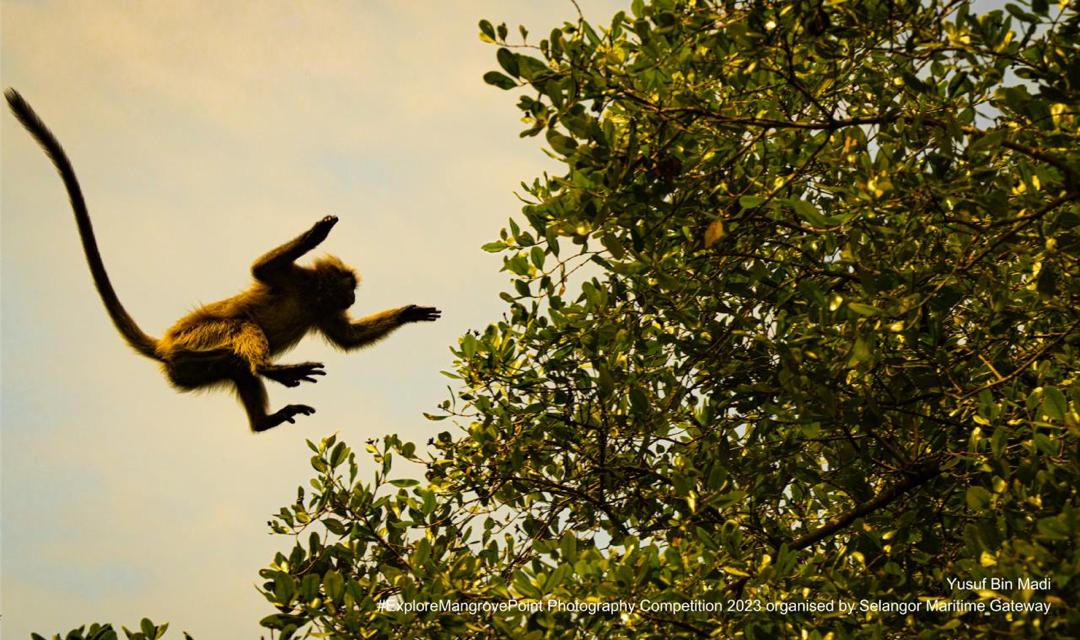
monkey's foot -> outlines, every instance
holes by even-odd
[[[281,419],[281,421],[292,423],[296,422],[293,418],[297,415],[311,415],[315,413],[315,409],[309,405],[291,404],[284,407],[272,415]]]
[[[267,365],[259,368],[259,374],[287,387],[297,387],[301,381],[317,383],[315,376],[324,376],[323,363],[307,362],[293,365]]]
[[[294,416],[301,415],[310,415],[315,413],[315,409],[309,406],[295,404],[297,405],[287,405],[273,414],[269,415],[264,418],[257,424],[253,425],[253,430],[257,432],[265,431],[286,422],[291,424],[295,423]]]
[[[407,322],[436,321],[441,317],[441,310],[434,307],[426,307],[415,305],[408,305],[402,309],[401,313],[402,321]]]

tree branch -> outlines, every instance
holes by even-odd
[[[857,505],[849,511],[831,518],[821,527],[796,538],[789,543],[789,549],[796,550],[806,548],[836,533],[861,517],[886,506],[905,494],[913,490],[937,476],[941,472],[939,462],[935,461],[917,467],[909,472],[906,477],[873,498]]]
[[[831,118],[824,121],[816,121],[782,120],[765,118],[730,116],[707,109],[695,107],[663,107],[629,91],[622,90],[623,95],[660,115],[683,114],[704,117],[720,123],[742,127],[757,127],[781,129],[826,130],[832,131],[853,126],[891,124],[904,119],[922,118],[922,122],[938,128],[946,128],[950,126],[948,122],[920,114],[889,114],[841,119]],[[1073,184],[1080,180],[1080,174],[1062,157],[1021,143],[1004,140],[1000,144],[1004,147],[1055,167]],[[974,137],[986,136],[990,132],[971,126],[963,125],[958,128],[965,134]]]

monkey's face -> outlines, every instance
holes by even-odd
[[[332,310],[344,310],[355,304],[357,281],[356,276],[350,271],[346,270],[334,270],[323,273],[323,280],[320,288],[323,305]]]
[[[318,306],[329,311],[338,311],[346,309],[354,304],[356,298],[355,293],[359,280],[355,271],[345,265],[335,258],[329,256],[316,262],[314,272],[315,294]]]
[[[346,309],[352,306],[355,302],[356,297],[355,290],[355,283],[346,285],[349,288],[343,288],[338,291],[334,301],[336,308],[342,309]]]

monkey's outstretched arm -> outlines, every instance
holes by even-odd
[[[402,325],[413,322],[434,321],[441,317],[441,311],[433,307],[423,307],[415,305],[409,305],[404,307],[389,309],[352,322],[344,311],[319,324],[319,329],[332,344],[347,351],[377,342]]]
[[[278,283],[282,274],[287,273],[290,267],[296,260],[312,250],[325,240],[332,228],[339,219],[335,216],[326,216],[320,220],[307,231],[296,238],[276,248],[257,259],[252,268],[253,275],[258,280],[271,285]]]

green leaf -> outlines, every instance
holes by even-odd
[[[481,34],[486,37],[487,41],[494,42],[496,37],[493,25],[487,20],[480,20],[479,27]]]
[[[620,239],[616,236],[609,233],[601,235],[601,242],[606,249],[611,253],[612,258],[618,260],[622,260],[626,254],[626,250]]]
[[[567,136],[558,133],[553,130],[548,131],[547,139],[553,150],[562,155],[567,156],[572,155],[578,146],[575,140]]]
[[[1035,433],[1033,436],[1033,441],[1037,449],[1041,454],[1049,456],[1058,455],[1058,447],[1055,441],[1043,433]]]
[[[561,536],[559,545],[561,557],[564,562],[573,562],[577,557],[577,540],[575,536],[572,532],[568,531]]]
[[[539,599],[544,594],[534,585],[523,571],[519,570],[515,572],[513,579],[513,586],[517,592],[526,597]]]
[[[1027,114],[1031,104],[1033,103],[1032,97],[1023,86],[1014,86],[999,90],[999,94],[1006,104],[1011,110],[1020,114]]]
[[[472,334],[467,333],[461,337],[462,345],[462,350],[463,354],[466,359],[472,358],[476,354],[478,346],[478,342]]]
[[[519,76],[519,68],[515,54],[505,48],[499,48],[497,52],[497,59],[499,63],[506,72],[515,78]]]
[[[341,464],[346,458],[349,452],[348,448],[344,442],[339,442],[334,448],[331,455],[330,462],[331,468],[335,468]]]
[[[484,74],[483,79],[487,83],[505,90],[509,90],[517,87],[517,82],[510,78],[496,71],[491,71]]]
[[[647,413],[650,405],[647,397],[640,387],[636,385],[630,387],[629,394],[630,403],[636,414],[640,414]]]
[[[1007,436],[1004,428],[998,427],[1000,428],[995,429],[991,438],[991,449],[995,457],[1000,458],[1004,455],[1007,442]]]
[[[1043,518],[1037,521],[1037,529],[1039,534],[1044,537],[1053,540],[1066,540],[1073,539],[1075,532],[1071,531],[1060,516]]]
[[[421,511],[426,516],[430,516],[434,511],[437,505],[435,493],[433,491],[420,489],[422,490],[418,490],[422,500],[422,506]]]
[[[1003,128],[998,128],[984,135],[976,137],[969,147],[969,152],[991,151],[997,149],[1005,139],[1007,134],[1007,130]]]
[[[519,252],[519,253],[506,261],[506,268],[513,273],[520,276],[528,276],[530,267],[528,259],[525,254]]]
[[[1059,420],[1063,420],[1067,412],[1067,401],[1064,394],[1058,388],[1051,386],[1043,387],[1043,400],[1041,406],[1041,412],[1052,419]]]
[[[973,510],[979,511],[988,507],[992,499],[991,493],[986,489],[980,486],[972,486],[967,488],[966,493],[966,502],[968,507]]]
[[[340,536],[344,535],[349,531],[342,522],[334,518],[328,518],[323,518],[323,524],[332,534]]]
[[[542,76],[547,74],[552,70],[543,62],[530,56],[518,54],[516,60],[518,64],[520,76],[526,80],[531,81],[537,80]]]
[[[416,544],[412,559],[413,559],[413,565],[420,566],[427,562],[430,557],[431,551],[431,543],[425,538],[421,538]]]
[[[791,206],[799,216],[815,227],[824,228],[832,225],[830,220],[823,216],[817,208],[812,203],[799,199],[784,199],[783,201]]]
[[[711,505],[719,509],[742,502],[748,495],[746,491],[738,490],[734,490],[716,497],[710,500]]]
[[[324,574],[323,581],[323,588],[328,598],[335,602],[340,601],[344,593],[344,580],[342,576],[338,571],[331,569]]]
[[[861,336],[853,343],[851,355],[847,364],[848,367],[855,367],[861,363],[868,362],[873,359],[873,354],[870,341]]]
[[[907,70],[902,69],[898,72],[905,85],[914,91],[920,93],[926,92],[928,90],[928,86],[914,74]]]
[[[1005,6],[1006,10],[1014,17],[1023,22],[1030,23],[1035,23],[1039,22],[1039,17],[1024,11],[1017,5],[1008,2]]]
[[[291,600],[296,590],[296,580],[289,574],[280,572],[274,577],[273,586],[273,592],[276,600],[276,604],[283,605],[287,605]]]
[[[875,316],[881,314],[881,310],[871,305],[855,302],[849,302],[847,307],[859,315],[868,316]]]
[[[544,582],[543,591],[549,593],[563,583],[572,572],[572,568],[567,564],[561,564],[550,573]]]

